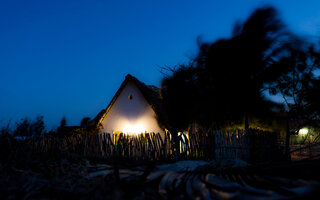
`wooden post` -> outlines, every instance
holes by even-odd
[[[287,159],[287,160],[291,160],[290,149],[289,145],[290,139],[290,134],[289,119],[289,113],[288,113],[286,121],[286,133],[285,148],[285,155]]]

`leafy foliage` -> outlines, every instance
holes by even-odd
[[[313,120],[318,120],[320,115],[319,98],[320,91],[319,86],[320,84],[319,73],[316,71],[320,69],[320,51],[315,49],[314,45],[306,43],[301,42],[297,48],[291,50],[289,55],[278,62],[278,65],[284,66],[285,70],[283,74],[274,82],[270,86],[270,94],[277,94],[282,96],[287,109],[288,114],[290,119],[293,120],[303,119],[305,123],[309,123]]]
[[[43,116],[37,116],[35,121],[33,122],[29,122],[31,121],[27,118],[23,119],[22,118],[20,122],[17,122],[16,127],[16,128],[13,133],[15,137],[16,136],[25,137],[39,136],[43,133],[44,133],[45,126],[44,125]]]
[[[261,117],[269,116],[277,106],[276,104],[266,100],[263,94],[265,84],[274,81],[280,76],[283,69],[275,64],[288,48],[287,39],[293,36],[286,30],[284,25],[278,17],[275,9],[270,7],[257,9],[248,19],[246,22],[236,24],[231,38],[225,39],[221,39],[213,43],[200,43],[198,56],[192,61],[189,66],[180,66],[177,70],[173,70],[172,76],[164,78],[162,84],[162,93],[164,108],[168,114],[166,122],[170,128],[181,130],[186,129],[189,124],[194,121],[206,128],[219,128],[229,123],[240,123],[245,119],[248,123],[248,118],[256,116]]]
[[[192,121],[194,114],[197,110],[195,102],[198,102],[199,98],[199,93],[198,86],[195,84],[196,80],[196,69],[192,67],[188,66],[182,66],[170,77],[164,78],[162,82],[161,93],[163,101],[163,105],[164,111],[163,118],[160,118],[160,122],[168,129],[175,132],[178,130],[182,130],[186,128]]]

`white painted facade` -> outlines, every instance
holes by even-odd
[[[129,81],[119,95],[115,101],[102,121],[102,125],[103,127],[101,131],[107,133],[122,132],[128,134],[137,134],[146,132],[150,132],[161,133],[163,136],[164,131],[160,128],[156,119],[156,115],[154,111],[143,95],[133,81]],[[132,99],[128,98],[131,94]]]

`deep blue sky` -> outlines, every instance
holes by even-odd
[[[0,126],[4,125],[11,119],[13,123],[24,116],[32,119],[38,114],[43,115],[48,128],[51,129],[58,125],[62,117],[66,116],[68,125],[78,125],[83,117],[93,117],[102,109],[106,107],[123,80],[126,74],[130,73],[147,84],[153,84],[158,86],[161,80],[160,66],[171,66],[185,62],[197,52],[196,40],[197,36],[202,36],[205,41],[213,41],[219,38],[229,36],[236,20],[245,20],[254,9],[265,4],[274,5],[280,12],[284,20],[292,30],[300,34],[316,38],[320,32],[320,0],[313,0],[286,0],[263,1],[253,0],[180,1],[172,0],[149,0],[79,1],[50,1],[38,0],[29,1],[1,0],[0,5]]]

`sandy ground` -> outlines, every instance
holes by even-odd
[[[89,160],[76,155],[52,154],[30,154],[26,152],[14,154],[5,154],[0,163],[0,199],[320,199],[320,144],[303,146],[291,146],[291,162],[285,162],[249,164],[241,160],[205,161],[188,160],[171,163],[140,162],[96,160]]]
[[[68,158],[59,160],[51,160],[27,162],[13,165],[0,165],[0,199],[307,199],[320,199],[319,187],[320,189],[320,160],[290,162],[269,164],[249,165],[244,162],[231,160],[219,163],[203,161],[181,161],[169,164],[157,164],[153,163],[131,166],[119,164],[115,169],[112,164],[92,163],[83,159]]]

